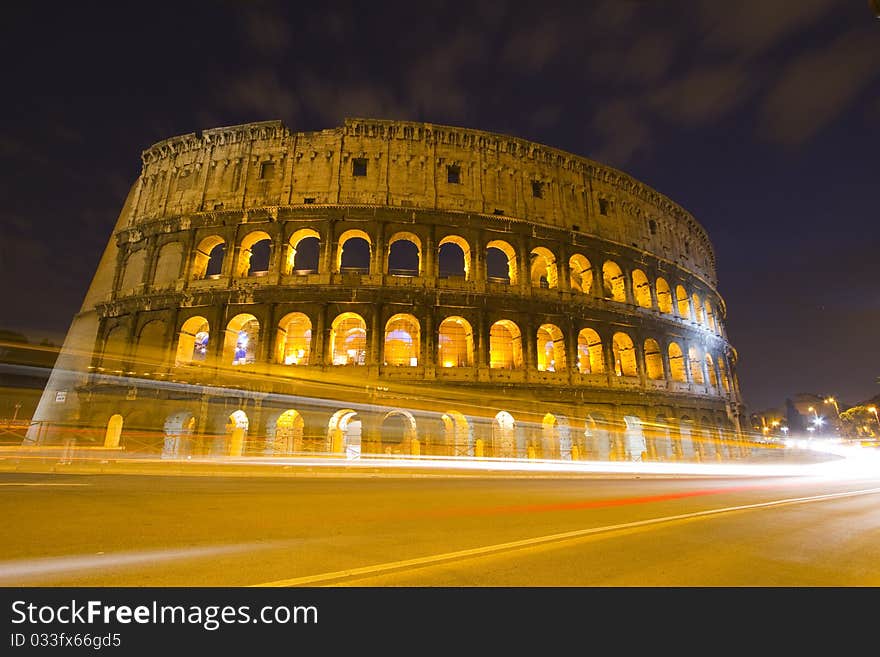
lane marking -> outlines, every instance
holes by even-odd
[[[68,487],[89,486],[93,485],[90,483],[63,483],[41,482],[7,482],[5,483],[0,483],[0,486],[21,486],[44,487]]]
[[[272,543],[256,542],[219,546],[161,549],[140,551],[47,557],[32,559],[0,562],[0,585],[20,583],[24,580],[29,580],[55,575],[73,575],[95,570],[152,564],[181,559],[187,559],[251,551],[288,545],[291,541],[277,541]]]
[[[518,550],[538,545],[573,540],[595,535],[683,520],[706,517],[739,511],[805,503],[824,500],[880,493],[880,487],[853,491],[779,500],[708,510],[605,526],[571,531],[463,550],[326,573],[304,576],[252,585],[250,587],[288,587],[319,584],[338,580],[416,568],[446,562],[467,559],[501,552]]]

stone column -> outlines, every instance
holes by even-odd
[[[558,251],[556,264],[557,274],[557,285],[558,289],[564,292],[570,291],[570,270],[568,261],[567,248],[565,243],[560,242],[557,251]]]
[[[314,338],[310,343],[309,364],[321,366],[329,363],[327,358],[329,337],[328,333],[327,318],[327,304],[322,304],[319,309],[315,319],[315,330],[313,334]]]
[[[369,352],[367,356],[367,364],[371,366],[378,366],[382,364],[381,352],[381,348],[383,341],[383,328],[381,319],[382,315],[382,304],[376,303],[373,307],[373,312],[370,319]]]
[[[373,251],[371,255],[370,274],[379,275],[387,273],[387,258],[386,247],[385,224],[380,222],[376,226],[376,230],[374,242],[372,246]]]

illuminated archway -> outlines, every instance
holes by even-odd
[[[167,417],[163,427],[164,433],[164,440],[162,458],[173,458],[185,456],[190,452],[192,438],[196,425],[196,418],[190,411],[180,411]]]
[[[235,270],[236,277],[260,276],[266,274],[268,270],[271,248],[271,238],[266,232],[257,230],[249,233],[242,238],[238,259]]]
[[[180,278],[180,271],[183,260],[183,245],[179,242],[170,242],[165,244],[160,248],[157,260],[154,274],[153,285],[158,288],[166,287],[175,283]]]
[[[602,267],[603,276],[604,298],[623,303],[626,302],[625,280],[624,275],[620,267],[613,261],[606,261]]]
[[[678,311],[679,316],[684,319],[691,319],[690,302],[686,290],[681,284],[676,287],[676,295]]]
[[[706,325],[713,331],[717,332],[717,330],[714,313],[710,302],[708,298],[704,302],[705,317],[706,321]]]
[[[688,351],[688,357],[690,364],[692,382],[700,385],[704,384],[703,367],[703,362],[700,356],[698,348],[692,345]]]
[[[438,357],[437,361],[442,368],[461,367],[471,367],[473,363],[474,346],[472,329],[470,323],[462,317],[452,316],[441,321],[438,333]]]
[[[336,317],[332,323],[330,339],[331,347],[331,357],[333,365],[365,365],[367,344],[366,335],[366,324],[362,317],[356,313],[346,312]]]
[[[605,370],[603,346],[599,335],[594,329],[588,328],[583,328],[578,335],[578,369],[581,374],[602,374]]]
[[[225,428],[225,433],[228,446],[228,454],[231,456],[241,456],[243,452],[246,438],[249,427],[249,420],[247,414],[242,410],[236,410],[228,417]]]
[[[296,231],[292,234],[288,242],[288,250],[283,272],[285,275],[294,274],[304,274],[317,272],[320,259],[320,235],[316,230],[309,228],[304,228]]]
[[[104,448],[111,449],[119,448],[120,444],[121,435],[123,424],[123,417],[119,414],[113,414],[109,420],[106,429],[104,443]]]
[[[515,249],[508,243],[502,240],[493,240],[488,243],[486,247],[487,276],[490,281],[497,282],[507,282],[511,285],[516,285],[518,281],[517,276],[517,261]]]
[[[509,458],[515,456],[516,452],[516,423],[512,415],[505,411],[500,411],[495,417],[492,426],[492,446],[497,456]]]
[[[359,458],[361,451],[361,441],[362,423],[355,410],[349,409],[344,409],[336,412],[331,418],[328,425],[328,443],[327,448],[330,453],[337,454],[346,454],[347,458]]]
[[[311,345],[312,327],[309,317],[302,312],[293,312],[284,316],[279,323],[277,332],[275,362],[287,365],[308,365]]]
[[[474,446],[473,427],[464,414],[455,410],[447,412],[440,417],[443,424],[444,436],[444,441],[448,449],[453,456],[474,456]]]
[[[535,247],[530,254],[531,262],[530,271],[531,285],[534,287],[543,287],[553,289],[558,286],[558,280],[556,260],[552,252],[548,249],[544,247]]]
[[[654,339],[648,338],[644,342],[646,374],[650,380],[661,380],[665,378],[662,355],[658,342]]]
[[[120,324],[110,330],[106,337],[102,351],[101,368],[104,374],[113,375],[123,374],[125,356],[129,341],[128,338],[128,328],[124,325]]]
[[[619,332],[614,334],[612,341],[612,345],[615,369],[616,376],[623,376],[634,377],[638,375],[635,348],[630,336],[623,332]]]
[[[222,267],[225,250],[225,242],[219,235],[211,235],[201,240],[195,251],[191,273],[191,278],[195,280],[217,277],[222,273]]]
[[[300,452],[302,448],[304,421],[302,415],[294,409],[288,409],[281,414],[274,423],[273,432],[266,438],[272,453],[277,454],[292,454]]]
[[[369,235],[361,229],[350,229],[341,234],[338,241],[336,264],[336,270],[360,273],[369,273],[372,250],[372,245]]]
[[[537,370],[542,371],[564,371],[566,367],[566,360],[564,336],[559,328],[552,324],[544,324],[537,329]]]
[[[490,329],[490,368],[511,369],[521,368],[523,364],[520,328],[513,322],[509,320],[501,320],[494,323]]]
[[[715,388],[719,387],[718,386],[718,381],[712,357],[708,352],[705,356],[706,370],[707,372],[709,385]]]
[[[687,383],[687,377],[684,356],[681,347],[675,342],[671,342],[668,347],[668,354],[670,373],[672,380],[681,383]]]
[[[205,361],[207,357],[210,333],[209,324],[205,318],[200,316],[194,316],[184,322],[179,332],[175,363],[177,366],[201,363]]]
[[[695,292],[692,296],[692,308],[694,316],[694,321],[699,324],[703,324],[704,321],[703,316],[703,308],[701,300],[699,296]]]
[[[418,320],[411,314],[396,314],[390,318],[386,324],[384,346],[384,364],[395,366],[417,366],[418,362],[420,342],[420,330]]]
[[[438,247],[439,277],[444,278],[451,276],[462,276],[467,280],[471,280],[471,251],[469,243],[463,237],[456,235],[447,235],[440,240]]]
[[[388,241],[387,271],[390,275],[418,277],[421,273],[422,251],[421,240],[415,234],[408,232],[397,232]]]
[[[587,294],[591,292],[593,281],[593,273],[590,261],[584,256],[580,254],[575,254],[569,259],[570,279],[570,287],[574,290]]]
[[[730,393],[730,385],[725,366],[724,360],[722,356],[717,356],[717,363],[720,381],[725,392]]]
[[[242,365],[250,364],[256,361],[259,347],[259,337],[260,327],[259,322],[252,314],[242,313],[232,318],[229,322],[225,331],[223,355],[223,364]]]
[[[633,291],[635,300],[637,305],[644,308],[651,308],[653,305],[652,300],[650,283],[645,273],[639,269],[635,269],[632,273]]]
[[[661,277],[656,280],[656,285],[655,285],[659,310],[664,313],[671,314],[673,313],[673,304],[672,295],[668,282],[663,278]]]

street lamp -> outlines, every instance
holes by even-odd
[[[825,403],[829,403],[833,405],[835,409],[836,414],[839,416],[839,408],[838,404],[836,400],[833,396],[829,396],[826,400],[825,398]]]

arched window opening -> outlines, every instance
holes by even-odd
[[[216,235],[212,235],[203,239],[199,244],[195,252],[191,274],[191,278],[195,280],[219,278],[221,274],[225,251],[225,241],[220,237]]]
[[[589,294],[592,288],[593,274],[591,263],[586,257],[580,254],[575,254],[569,259],[570,279],[570,285],[573,290],[579,291],[585,294]]]
[[[277,454],[292,454],[301,451],[304,426],[304,421],[302,415],[295,410],[291,409],[281,414],[275,423],[273,440],[271,446],[271,451]]]
[[[470,281],[471,253],[470,246],[464,238],[454,235],[450,235],[442,238],[439,244],[438,259],[439,278],[462,277]]]
[[[224,355],[223,362],[227,364],[238,365],[250,364],[256,361],[259,343],[259,321],[251,314],[239,314],[232,318],[227,326],[224,343]]]
[[[717,363],[720,381],[725,392],[730,392],[730,385],[728,377],[724,360],[722,356],[717,356]]]
[[[180,278],[180,271],[183,260],[183,245],[179,242],[171,242],[163,245],[159,251],[154,276],[153,285],[158,288],[166,287],[175,283]]]
[[[651,308],[653,304],[652,300],[650,284],[646,275],[641,269],[635,269],[632,274],[633,290],[635,299],[638,306],[645,308]]]
[[[125,261],[124,267],[119,289],[123,292],[127,292],[132,290],[141,285],[143,281],[146,263],[146,249],[143,248],[128,255]]]
[[[164,365],[167,352],[166,329],[165,321],[160,320],[152,320],[141,328],[132,365],[132,369],[139,373],[150,375]]]
[[[517,264],[515,251],[509,243],[499,240],[495,240],[488,243],[486,249],[486,257],[487,277],[490,282],[503,283],[507,283],[513,285],[517,285]]]
[[[530,271],[531,283],[533,287],[539,287],[553,289],[558,287],[558,280],[556,260],[554,255],[546,247],[536,247],[531,251],[530,256],[531,262]]]
[[[110,417],[108,422],[105,434],[104,447],[108,449],[114,449],[119,447],[123,425],[123,417],[119,414],[115,414]]]
[[[284,275],[304,275],[317,272],[318,268],[320,248],[320,235],[315,229],[306,228],[298,230],[290,237],[287,258],[284,269]]]
[[[276,352],[276,362],[288,365],[308,365],[312,335],[311,322],[308,316],[298,311],[284,316],[278,325]]]
[[[717,331],[715,319],[714,314],[711,303],[707,297],[704,302],[705,317],[706,321],[706,325],[713,331]]]
[[[249,419],[246,413],[242,410],[235,410],[227,419],[225,427],[225,434],[228,446],[228,454],[231,456],[240,456],[243,451],[244,445],[249,427]]]
[[[703,362],[699,355],[699,351],[696,346],[691,346],[688,351],[688,355],[690,363],[691,372],[691,376],[693,383],[701,385],[704,384],[703,367]]]
[[[263,231],[254,231],[243,237],[240,247],[239,260],[236,272],[236,277],[244,277],[265,276],[268,272],[271,248],[271,237]]]
[[[645,356],[646,374],[649,379],[654,380],[661,380],[665,378],[663,365],[663,361],[659,345],[656,340],[650,338],[645,341],[644,347],[645,351]]]
[[[663,278],[661,277],[657,279],[655,288],[656,290],[658,305],[659,310],[664,313],[671,314],[673,313],[673,303],[671,291],[668,282]]]
[[[632,377],[637,376],[637,365],[636,361],[635,348],[631,338],[625,333],[619,332],[614,334],[612,343],[615,371],[616,376],[625,376]]]
[[[418,365],[419,345],[420,330],[418,321],[414,316],[407,314],[398,314],[391,317],[386,324],[385,331],[384,354],[384,364],[395,366],[410,366],[414,367]]]
[[[206,361],[209,342],[209,324],[206,319],[200,316],[195,316],[186,320],[180,328],[175,363],[178,366],[199,363]]]
[[[395,276],[414,277],[420,275],[421,265],[421,242],[417,236],[411,233],[397,233],[389,240],[388,273]]]
[[[705,356],[706,365],[706,369],[708,377],[708,382],[712,387],[717,388],[718,386],[718,381],[712,357],[708,352]]]
[[[557,326],[550,324],[540,326],[537,332],[537,367],[539,371],[548,371],[553,372],[560,371],[564,371],[566,367],[565,348],[564,337],[561,330]]]
[[[695,292],[692,296],[692,305],[694,316],[694,321],[699,324],[703,324],[703,308],[701,300],[699,296]]]
[[[601,339],[598,333],[594,330],[590,328],[584,328],[579,332],[578,339],[578,369],[581,374],[602,374],[605,370],[603,349]]]
[[[505,411],[501,411],[496,416],[492,425],[492,444],[497,456],[504,457],[513,457],[515,454],[516,442],[515,434],[516,430],[516,424],[512,415]]]
[[[340,272],[367,274],[370,270],[371,246],[370,238],[364,231],[355,229],[346,231],[340,236],[338,246],[337,267]]]
[[[668,345],[668,355],[671,379],[676,382],[687,383],[687,376],[685,366],[685,359],[681,348],[677,343],[673,342]]]
[[[366,365],[366,324],[362,317],[354,313],[343,313],[333,321],[331,331],[331,356],[333,365]]]
[[[114,375],[123,373],[125,355],[128,344],[128,329],[123,325],[117,325],[108,334],[105,340],[102,352],[101,368],[104,374]]]
[[[691,319],[690,302],[686,290],[681,284],[676,287],[676,294],[679,316],[687,320]]]
[[[359,456],[361,449],[361,442],[362,422],[356,412],[350,409],[345,409],[336,412],[331,418],[328,425],[328,451],[332,453],[345,453],[351,457]]]
[[[474,347],[472,329],[468,321],[460,317],[454,316],[443,320],[439,327],[438,342],[438,362],[442,368],[461,367],[471,367],[473,363],[473,353]]]
[[[611,300],[622,303],[626,302],[625,279],[622,271],[616,263],[612,261],[606,261],[603,266],[603,275],[604,297]]]
[[[509,369],[521,368],[523,364],[520,328],[513,322],[509,320],[500,320],[492,325],[490,329],[490,368]]]

